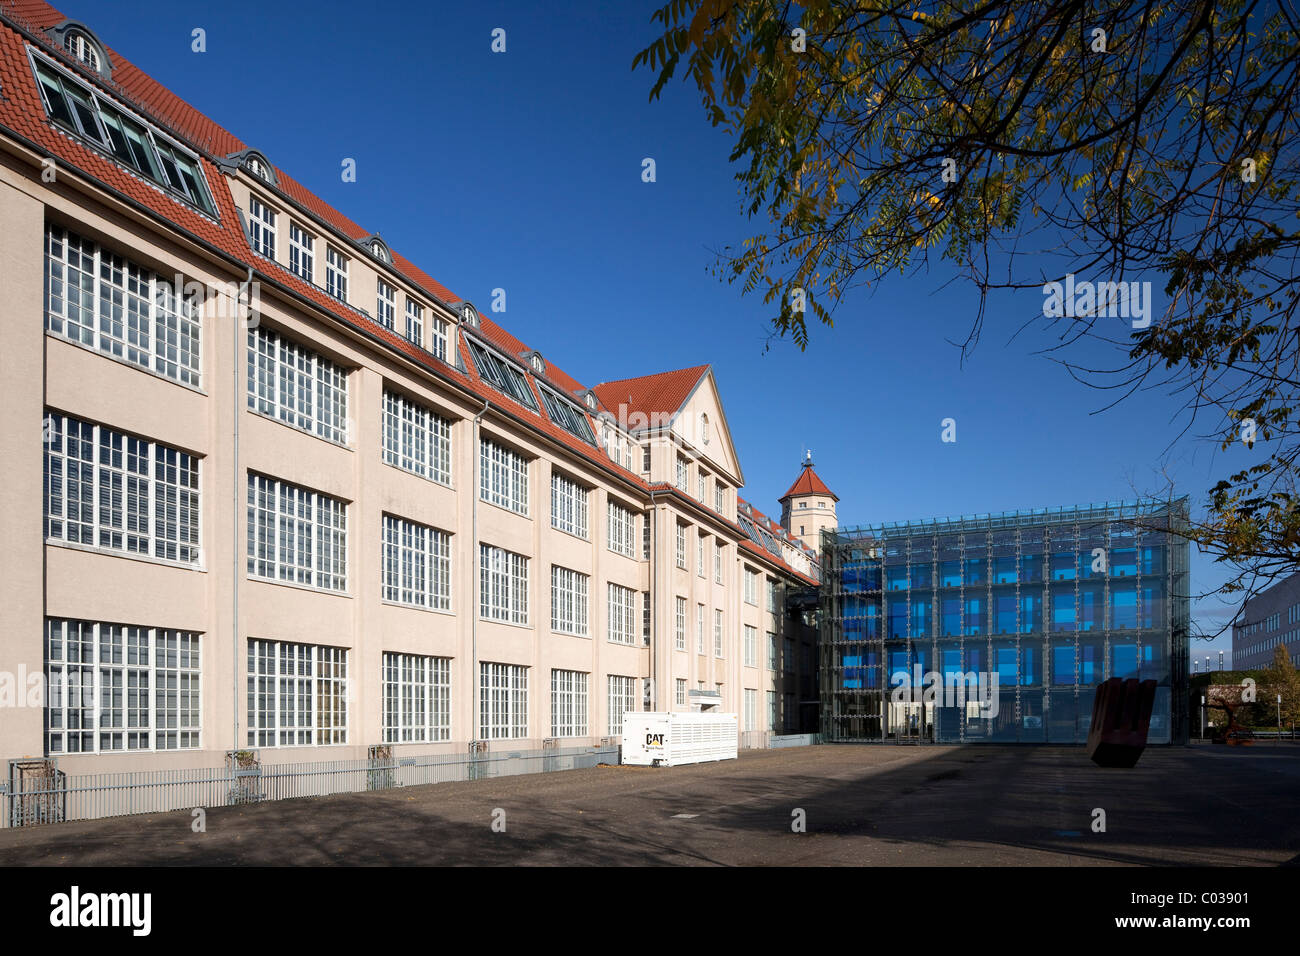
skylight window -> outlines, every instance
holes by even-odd
[[[174,196],[215,217],[216,211],[197,157],[151,128],[114,106],[111,102],[43,59],[37,59],[34,54],[32,60],[46,110],[51,120],[166,190]]]
[[[498,390],[510,396],[530,408],[537,410],[536,401],[522,370],[485,348],[477,342],[469,340],[468,345],[473,360],[481,378]]]
[[[549,417],[557,425],[579,438],[591,444],[595,444],[595,436],[585,415],[579,407],[563,398],[548,388],[539,384],[539,389]]]

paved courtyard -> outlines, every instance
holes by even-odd
[[[0,831],[0,865],[373,865],[377,864],[572,865],[1275,865],[1300,862],[1300,746],[1264,744],[1248,750],[1205,746],[1148,750],[1133,771],[1094,767],[1080,748],[828,746],[742,753],[740,760],[674,769],[609,767],[208,810],[205,833],[193,833],[189,811]],[[1095,808],[1105,810],[1105,832],[1092,831]],[[806,833],[792,832],[796,809],[804,812]],[[504,820],[504,832],[493,831],[493,819]]]

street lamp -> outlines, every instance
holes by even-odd
[[[1205,735],[1206,709],[1206,699],[1205,695],[1201,695],[1201,738],[1204,739]]]

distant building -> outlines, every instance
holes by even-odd
[[[1286,645],[1293,660],[1300,654],[1300,573],[1296,573],[1275,584],[1247,600],[1232,633],[1232,665],[1238,669],[1254,669],[1271,665],[1276,647],[1280,644]]]

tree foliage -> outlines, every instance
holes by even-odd
[[[1228,588],[1300,568],[1300,505],[1295,486],[1300,365],[1297,343],[1297,108],[1300,104],[1297,15],[1291,0],[1108,0],[1006,0],[877,2],[845,0],[672,0],[653,15],[660,34],[632,63],[655,73],[651,100],[679,73],[698,89],[708,120],[731,135],[742,207],[761,229],[717,258],[717,273],[773,308],[773,332],[806,348],[813,323],[832,324],[836,308],[853,290],[945,260],[978,289],[980,304],[961,347],[974,348],[984,324],[986,298],[996,290],[1021,290],[1037,315],[1045,283],[1072,274],[1105,282],[1155,281],[1169,304],[1145,329],[1094,312],[1041,319],[1058,337],[1049,352],[1083,382],[1126,396],[1145,387],[1165,387],[1184,397],[1193,421],[1211,420],[1209,435],[1225,447],[1244,440],[1262,458],[1210,489],[1206,518],[1192,523],[1187,534],[1219,560],[1246,570]],[[1115,344],[1116,365],[1100,369],[1072,359],[1069,347],[1085,336]]]

